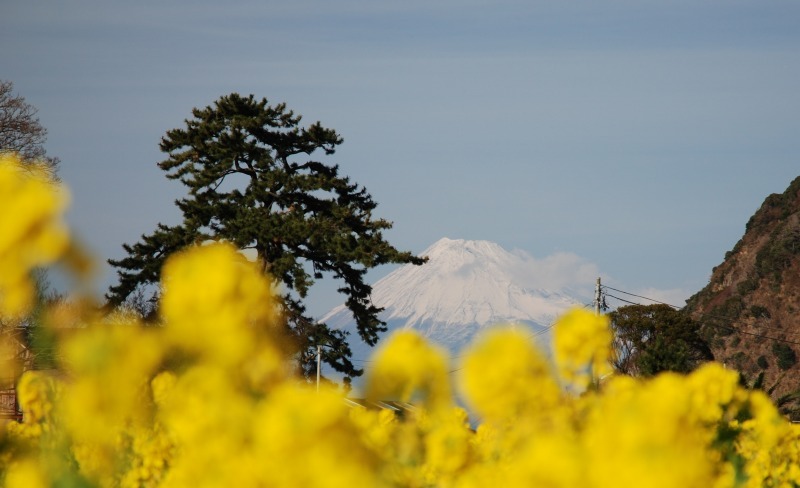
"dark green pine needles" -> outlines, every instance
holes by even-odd
[[[346,331],[331,329],[307,316],[303,302],[313,281],[327,275],[340,280],[346,304],[355,318],[359,335],[367,343],[373,346],[386,327],[376,316],[381,311],[370,302],[371,287],[362,279],[369,268],[386,263],[422,264],[424,260],[396,249],[383,238],[381,231],[391,228],[392,222],[371,216],[377,205],[367,191],[340,174],[338,166],[307,159],[317,151],[331,156],[343,139],[333,130],[325,128],[318,122],[306,127],[299,126],[301,118],[281,104],[270,106],[266,99],[259,100],[234,94],[219,98],[213,106],[193,110],[193,118],[185,121],[187,127],[168,131],[159,146],[169,157],[158,164],[168,178],[178,180],[188,189],[187,196],[176,201],[183,215],[183,223],[175,226],[158,225],[155,231],[133,245],[123,244],[127,257],[108,262],[117,268],[119,282],[110,288],[107,297],[110,305],[119,305],[146,285],[158,283],[161,266],[169,255],[186,246],[210,240],[227,240],[241,248],[254,250],[265,273],[283,286],[282,304],[287,329],[296,341],[301,365],[306,374],[311,373],[317,345],[323,345],[323,359],[335,369],[349,376],[361,375],[361,371],[353,366]]]

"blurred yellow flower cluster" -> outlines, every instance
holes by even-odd
[[[200,487],[204,486],[325,487],[437,486],[458,488],[494,486],[595,487],[743,487],[800,485],[800,430],[783,419],[765,395],[740,388],[737,374],[711,363],[689,375],[663,374],[646,381],[608,374],[611,333],[606,319],[585,311],[569,311],[555,326],[553,359],[548,358],[521,329],[499,328],[490,332],[463,353],[458,364],[450,365],[446,355],[409,330],[390,336],[376,352],[368,372],[367,395],[372,399],[412,402],[402,413],[351,407],[334,388],[317,389],[295,374],[291,347],[280,334],[280,319],[266,278],[231,245],[223,242],[192,247],[170,258],[163,271],[160,325],[144,327],[133,314],[96,315],[85,310],[80,327],[57,330],[59,367],[55,372],[26,372],[17,383],[18,397],[25,414],[23,423],[9,422],[0,431],[0,486]],[[30,300],[27,277],[32,268],[55,261],[68,243],[60,220],[64,201],[61,191],[21,170],[13,160],[0,164],[0,209],[19,209],[2,215],[0,243],[0,315],[24,313]],[[454,389],[477,419],[472,429],[466,410],[454,404]]]
[[[32,165],[25,165],[12,153],[0,152],[0,228],[0,317],[15,317],[25,314],[31,308],[34,297],[34,287],[29,275],[32,268],[53,263],[66,251],[69,238],[62,216],[68,199],[65,191],[50,180],[45,169]]]

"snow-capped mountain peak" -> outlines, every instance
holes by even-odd
[[[455,352],[471,341],[476,332],[488,326],[500,323],[517,323],[524,324],[536,330],[547,326],[560,314],[569,308],[584,302],[565,289],[545,289],[534,286],[542,281],[533,276],[542,265],[523,251],[509,252],[494,242],[442,238],[420,254],[428,257],[428,262],[421,266],[407,265],[397,269],[373,285],[372,301],[376,306],[384,308],[381,317],[388,325],[390,330],[401,327],[412,327],[439,344]],[[349,328],[354,331],[353,319],[346,307],[341,304],[320,320],[335,328]]]

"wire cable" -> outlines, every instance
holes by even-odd
[[[635,297],[640,298],[651,301],[657,303],[667,305],[674,308],[679,309],[683,307],[677,306],[664,302],[647,297],[635,294],[614,288],[605,285],[601,285],[601,289],[604,288]],[[626,301],[616,297],[611,296],[619,300]],[[632,301],[627,303],[633,303]],[[607,295],[610,296],[612,295]]]
[[[748,332],[729,325],[716,324],[712,322],[704,322],[703,324],[713,327],[720,328],[747,335],[795,345],[800,345],[800,342],[786,339],[781,339],[752,332]],[[606,296],[610,297],[629,304],[643,306],[642,304],[626,300],[606,293]],[[681,308],[665,303],[661,302],[645,297],[639,297],[676,308]],[[701,314],[701,316],[710,316],[713,318],[723,318],[727,320],[732,320],[728,317],[715,316],[708,314]],[[622,293],[634,296],[638,296],[631,293],[623,292]],[[770,330],[780,330],[775,328],[770,328]],[[793,335],[790,331],[787,335]],[[611,289],[613,288],[607,287],[607,288]]]
[[[620,301],[633,305],[639,305],[641,306],[642,304],[634,302],[624,299],[620,298],[610,294],[606,293],[605,295],[608,297],[613,298]]]
[[[638,295],[602,285],[602,288],[606,288],[623,293],[624,294],[641,298],[665,305],[669,306],[677,310],[684,308],[678,306],[656,300],[651,298]],[[759,327],[764,329],[771,330],[793,336],[800,335],[800,331],[795,332],[787,331],[784,329],[775,327],[771,327],[764,325],[760,325]],[[731,322],[735,320],[735,318],[711,313],[701,313],[701,317],[714,318],[724,320]],[[644,306],[644,305],[626,300],[606,293],[605,295],[630,304]]]

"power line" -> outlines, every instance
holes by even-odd
[[[667,305],[674,308],[679,309],[683,307],[677,306],[647,297],[635,294],[614,288],[610,287],[606,285],[602,285],[602,288],[604,288],[635,297],[640,298],[651,301],[657,303]],[[607,295],[619,299],[617,300],[625,301],[625,300],[615,297],[611,295]],[[632,301],[627,303],[633,303]]]
[[[729,325],[724,325],[711,322],[704,322],[704,325],[719,328],[746,335],[794,345],[800,345],[800,342],[786,339],[782,339],[752,332],[745,331]],[[601,289],[610,290],[629,296],[668,306],[674,309],[679,310],[683,308],[672,304],[641,295],[636,294],[604,285],[601,285]],[[556,325],[557,320],[554,321],[537,331],[528,334],[528,338],[532,339],[540,336],[546,333]],[[645,306],[643,304],[631,301],[605,292],[603,295],[631,305]],[[730,317],[707,313],[702,313],[701,317],[721,319],[729,321],[735,320]],[[794,333],[780,329],[763,326],[762,328],[778,331],[788,335],[800,334],[800,332]],[[371,363],[375,360],[369,359],[354,359],[350,361],[361,363]],[[464,356],[464,352],[449,358],[452,361],[458,359]],[[453,374],[463,369],[463,366],[448,371],[448,374]],[[594,303],[583,304],[584,308],[594,307]]]
[[[605,295],[608,297],[613,298],[620,301],[633,305],[643,305],[641,304],[624,299],[620,298],[610,294],[606,293]]]
[[[800,345],[800,342],[786,339],[782,339],[753,332],[745,331],[729,325],[724,325],[711,322],[704,322],[704,325],[729,330],[735,333],[739,333],[755,337],[796,345]],[[665,305],[677,310],[684,308],[678,306],[648,297],[632,293],[605,285],[601,285],[602,289],[614,291],[626,295],[638,298],[659,304]],[[556,325],[557,321],[553,322],[539,330],[528,334],[528,338],[536,338],[546,333]],[[631,301],[605,292],[603,295],[631,305],[644,306],[643,304]],[[733,322],[734,318],[709,313],[702,313],[700,317],[720,319]],[[763,329],[774,330],[789,335],[796,335],[800,333],[787,331],[773,327],[761,326]],[[375,360],[367,359],[353,359],[352,362],[367,363],[371,363]],[[465,355],[462,353],[449,358],[452,360],[457,360]],[[584,308],[593,307],[593,303],[583,304]],[[460,370],[463,368],[457,368],[448,372],[450,374]]]
[[[781,339],[752,332],[747,332],[729,325],[718,324],[711,322],[705,322],[704,324],[709,326],[726,329],[734,332],[752,336],[795,345],[800,345],[800,342],[785,339]],[[629,295],[634,296],[672,307],[676,309],[680,309],[680,307],[646,297],[604,286],[606,288]],[[606,293],[607,296],[629,304],[643,306],[642,304],[626,300]],[[733,320],[729,317],[726,317],[710,314],[701,314],[701,316],[729,320]],[[797,333],[783,331],[782,329],[763,327],[772,330],[781,331],[789,335],[793,335]]]
[[[800,345],[800,342],[788,340],[789,339],[781,339],[760,334],[744,331],[731,326],[727,326],[719,324],[709,323],[705,323],[708,325],[733,331],[733,332],[740,333],[756,337],[773,340],[773,341],[786,343],[796,345]]]
[[[604,285],[603,287],[629,295],[641,298],[672,307],[673,309],[679,310],[683,308],[678,306],[663,302],[654,299],[615,289]],[[735,318],[706,312],[698,315],[709,318],[713,318],[725,320],[730,322],[736,319]],[[789,335],[798,335],[800,332],[796,332],[786,331],[785,329],[760,325],[761,328],[783,333]],[[644,306],[643,304],[633,302],[608,294],[605,295],[630,304]]]

